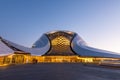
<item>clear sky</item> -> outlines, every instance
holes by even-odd
[[[68,30],[73,31],[77,33],[91,46],[102,49],[120,53],[120,0],[0,0],[0,36],[1,36],[6,39],[14,42],[24,46],[31,47],[32,45],[43,33],[54,30]]]

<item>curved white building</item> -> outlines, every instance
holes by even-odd
[[[98,49],[94,48],[91,47],[86,44],[85,42],[77,33],[69,31],[52,31],[50,32],[45,33],[33,44],[32,48],[28,48],[17,44],[10,41],[6,40],[2,38],[0,38],[0,56],[8,55],[14,53],[14,51],[21,51],[29,53],[31,53],[31,55],[42,56],[46,55],[49,56],[57,56],[61,55],[59,56],[75,55],[91,57],[107,57],[116,58],[120,58],[120,54],[119,56],[118,53],[116,53],[108,51]]]

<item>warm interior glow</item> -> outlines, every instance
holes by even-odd
[[[62,35],[58,34],[57,37],[53,38],[51,41],[51,50],[46,54],[51,55],[73,55],[75,54],[71,51],[70,44],[70,39]],[[60,35],[60,36],[59,37],[59,35]]]
[[[110,63],[115,64],[113,63],[117,64],[120,63],[120,59],[110,58],[101,58],[87,57],[75,56],[77,55],[71,56],[34,56],[19,54],[14,54],[16,55],[12,55],[0,57],[0,66],[6,66],[10,64],[18,64],[33,63],[67,63],[65,62],[70,63],[87,63],[102,64],[112,64]]]
[[[57,45],[62,47],[64,45],[70,45],[70,41],[66,38],[62,36],[58,36],[60,37],[57,37],[51,41],[52,45]]]

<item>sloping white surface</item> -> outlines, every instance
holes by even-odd
[[[11,49],[5,44],[0,40],[0,56],[10,55],[11,54],[15,52]]]
[[[120,55],[117,53],[104,50],[102,50],[90,47],[86,45],[84,41],[80,38],[79,37],[78,35],[73,39],[72,44],[73,45],[72,48],[76,53],[82,56],[88,56],[101,57],[107,57],[120,58]]]
[[[72,44],[71,48],[72,46],[73,51],[82,56],[87,56],[102,57],[109,57],[120,58],[120,54],[119,56],[118,53],[116,53],[108,51],[98,49],[94,48],[88,46],[83,39],[76,34],[76,35],[72,41],[71,45]],[[50,49],[50,45],[49,41],[46,41],[47,42],[43,45],[41,44],[45,42],[45,38],[44,40],[43,38],[41,39],[42,38],[38,39],[41,41],[38,41],[40,46],[38,47],[40,48],[28,48],[17,44],[7,40],[3,39],[6,43],[22,51],[30,53],[33,55],[35,55],[40,56],[44,54]],[[3,55],[8,55],[14,52],[12,49],[11,49],[1,41],[0,42],[0,56]]]
[[[31,55],[39,55],[40,56],[46,53],[49,49],[50,48],[50,44],[48,44],[45,46],[41,48],[28,48],[17,44],[10,41],[4,39],[4,41],[8,43],[10,45],[16,48],[25,52],[31,53]]]

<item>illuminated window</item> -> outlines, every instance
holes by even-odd
[[[49,52],[46,54],[51,55],[73,55],[76,53],[73,53],[70,47],[71,44],[71,40],[73,36],[73,34],[69,34],[64,32],[55,32],[57,33],[48,34],[48,36],[51,42],[51,48]]]
[[[52,45],[56,45],[60,46],[65,45],[70,45],[70,41],[66,38],[62,36],[60,36],[52,40]]]
[[[70,46],[70,41],[66,38],[64,36],[60,36],[58,37],[57,37],[51,41],[54,51],[57,52],[61,53],[67,51],[65,50],[69,50]]]

